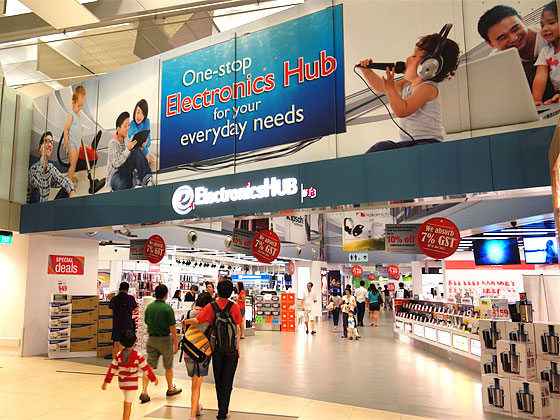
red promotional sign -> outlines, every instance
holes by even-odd
[[[394,265],[390,265],[387,269],[387,274],[390,276],[394,278],[399,275],[400,272],[398,266]]]
[[[144,253],[148,261],[154,264],[158,263],[164,258],[166,248],[165,243],[162,237],[158,235],[154,235],[147,239],[144,249]]]
[[[292,261],[290,261],[289,266],[289,273],[292,277],[295,273],[295,263]]]
[[[48,266],[48,274],[76,275],[84,275],[84,264],[85,258],[82,256],[71,256],[53,255],[49,255]]]
[[[388,287],[388,289],[390,292],[394,292],[396,288],[394,283],[389,283],[387,287]]]
[[[351,272],[354,277],[361,277],[363,274],[363,270],[361,266],[357,265],[352,267]]]
[[[397,273],[394,277],[393,275],[394,280],[399,280],[401,276],[399,276],[401,275]]]
[[[442,218],[432,218],[423,223],[418,230],[417,237],[417,242],[419,247],[424,254],[432,258],[441,259],[448,257],[456,251],[459,245],[460,239],[460,233],[456,225],[448,219]]]
[[[255,235],[252,242],[252,251],[255,258],[262,263],[269,264],[275,260],[278,256],[280,251],[280,241],[278,235],[271,230],[262,230]]]
[[[371,272],[368,276],[368,279],[371,281],[375,281],[375,275],[372,273]]]

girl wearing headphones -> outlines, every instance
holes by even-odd
[[[394,114],[400,118],[401,142],[383,141],[374,144],[367,152],[368,153],[426,144],[437,143],[443,140],[442,112],[439,97],[438,83],[452,77],[458,65],[459,49],[458,43],[446,38],[452,25],[447,23],[440,33],[423,36],[415,45],[412,55],[407,58],[403,79],[398,81],[394,81],[395,69],[386,69],[386,77],[380,77],[372,70],[365,67],[373,61],[369,59],[362,60],[357,68],[362,74],[367,84],[374,92],[386,94]]]

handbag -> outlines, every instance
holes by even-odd
[[[326,308],[327,310],[327,311],[331,312],[330,311],[334,310],[334,304],[331,300],[331,303],[330,301]]]

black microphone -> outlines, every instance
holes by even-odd
[[[394,66],[395,68],[395,73],[403,73],[405,69],[405,63],[401,61],[399,61],[395,63],[383,63],[373,62],[369,64],[366,66],[357,65],[355,66],[360,67],[381,70],[386,70],[384,69],[388,68],[391,70]]]

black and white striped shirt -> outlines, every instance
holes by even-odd
[[[47,163],[45,173],[43,170],[47,158],[43,155],[40,160],[31,166],[28,173],[27,202],[29,203],[33,189],[38,188],[40,192],[40,202],[44,202],[48,201],[50,190],[50,188],[64,188],[69,193],[75,188],[72,182],[64,175],[51,163]]]

